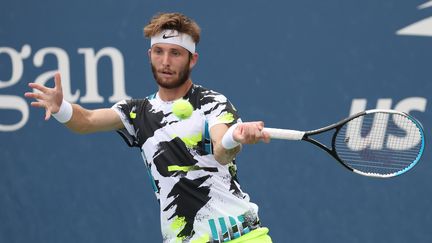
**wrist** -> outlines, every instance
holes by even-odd
[[[60,107],[58,112],[52,115],[55,119],[62,123],[64,123],[68,122],[71,118],[73,113],[73,109],[71,104],[65,100],[63,99]]]
[[[238,123],[233,125],[226,131],[226,132],[223,137],[221,143],[222,147],[228,150],[232,149],[242,144],[234,140],[233,134],[238,125]]]

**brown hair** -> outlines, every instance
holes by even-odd
[[[155,35],[166,29],[173,29],[179,32],[184,33],[190,35],[196,44],[199,42],[201,29],[195,21],[184,15],[180,13],[159,13],[153,17],[150,21],[144,28],[144,33],[145,37],[150,38]]]

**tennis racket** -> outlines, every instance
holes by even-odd
[[[271,138],[275,139],[298,140],[308,141],[326,151],[349,170],[364,176],[387,178],[400,175],[408,171],[415,166],[420,159],[423,153],[425,145],[425,140],[423,128],[420,122],[413,117],[405,113],[395,110],[391,110],[373,109],[375,110],[367,110],[353,115],[336,123],[316,130],[306,131],[301,131],[271,128],[264,128],[264,131],[268,132]],[[333,132],[331,140],[331,147],[327,147],[322,143],[315,139],[311,138],[313,135]]]

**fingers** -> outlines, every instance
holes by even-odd
[[[50,88],[38,83],[29,83],[28,86],[33,89],[33,92],[27,92],[23,95],[27,98],[31,98],[37,100],[31,103],[31,107],[45,108],[45,120],[49,120],[52,114],[58,112],[60,106],[63,99],[62,89],[61,82],[61,77],[59,72],[57,72],[54,77],[55,84],[55,88]]]
[[[263,121],[259,121],[257,122],[253,122],[256,123],[257,128],[261,131],[264,127],[264,122]]]
[[[52,113],[51,113],[50,109],[48,109],[45,103],[40,101],[36,101],[38,102],[32,102],[30,103],[32,107],[43,108],[45,109],[45,118],[43,119],[48,120],[49,120],[51,116]]]
[[[262,136],[263,134],[262,140],[263,142],[268,143],[270,142],[271,138],[269,133],[264,131],[262,131]]]
[[[45,119],[46,121],[49,120],[49,119],[51,115],[51,111],[48,109],[46,109],[45,115]]]
[[[29,83],[28,86],[34,89],[41,91],[43,93],[47,93],[50,89],[40,84],[36,83]]]
[[[267,143],[270,141],[270,137],[268,133],[263,131],[264,125],[265,124],[261,121],[257,122],[252,122],[242,123],[236,128],[238,129],[237,134],[237,138],[236,140],[244,144],[253,144],[257,143],[261,141]]]
[[[42,102],[38,102],[40,101],[36,102],[31,102],[31,106],[34,107],[41,108],[45,108],[46,107],[44,103]]]
[[[37,93],[27,92],[23,95],[27,98],[31,98],[39,100],[43,99],[42,95],[41,93]]]
[[[58,71],[55,75],[54,82],[55,80],[55,89],[61,91],[62,89],[61,80],[61,76],[59,72]]]
[[[31,83],[27,84],[32,88],[40,91],[43,93],[47,93],[52,89],[40,84],[36,83]],[[58,91],[61,91],[62,89],[61,80],[61,76],[59,72],[57,72],[54,77],[55,86],[54,89]]]

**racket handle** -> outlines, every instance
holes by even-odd
[[[295,140],[301,140],[303,137],[305,133],[306,132],[301,131],[284,129],[269,128],[265,128],[262,130],[268,133],[272,139],[276,139]]]

